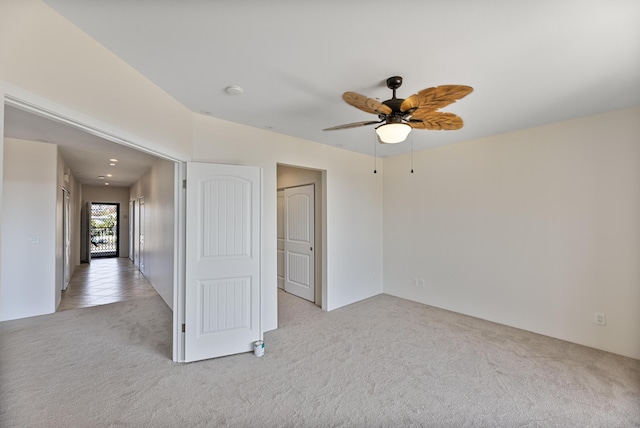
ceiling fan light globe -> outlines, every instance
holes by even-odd
[[[394,144],[404,142],[412,129],[408,124],[402,123],[389,123],[383,125],[376,128],[376,132],[381,142],[387,144]]]

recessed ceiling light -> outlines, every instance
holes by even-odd
[[[114,162],[110,163],[110,166],[116,166],[116,163],[112,163]]]
[[[110,183],[106,182],[104,184],[108,186]]]
[[[118,162],[118,159],[113,158],[108,160],[111,162]]]
[[[98,178],[104,180],[105,178],[105,176],[98,176]]]
[[[239,86],[235,85],[233,85],[225,88],[225,92],[230,95],[235,95],[233,96],[242,95],[243,93],[243,88]]]
[[[106,177],[112,177],[112,174],[107,174]]]

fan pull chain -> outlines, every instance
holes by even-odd
[[[415,173],[414,172],[413,165],[413,138],[411,138],[411,152],[410,156],[411,168],[411,174]]]
[[[377,172],[377,145],[376,136],[374,133],[374,169],[373,173],[376,174]]]

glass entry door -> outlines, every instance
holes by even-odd
[[[108,257],[117,257],[119,252],[119,244],[118,240],[119,230],[119,204],[115,203],[91,203],[91,210],[90,231],[91,253],[91,258]]]

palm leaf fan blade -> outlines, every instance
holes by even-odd
[[[437,110],[451,104],[472,92],[473,88],[463,85],[443,85],[441,86],[428,88],[422,90],[408,98],[402,103],[400,108],[402,112],[407,112],[412,109]]]
[[[380,102],[376,100],[354,92],[344,92],[343,97],[344,101],[353,106],[365,112],[378,115],[379,114],[386,115],[392,112],[391,108]]]
[[[414,112],[409,125],[417,129],[440,130],[456,130],[463,127],[463,119],[453,113],[426,111],[422,111],[419,109]],[[414,121],[417,119],[421,120],[422,124]]]

